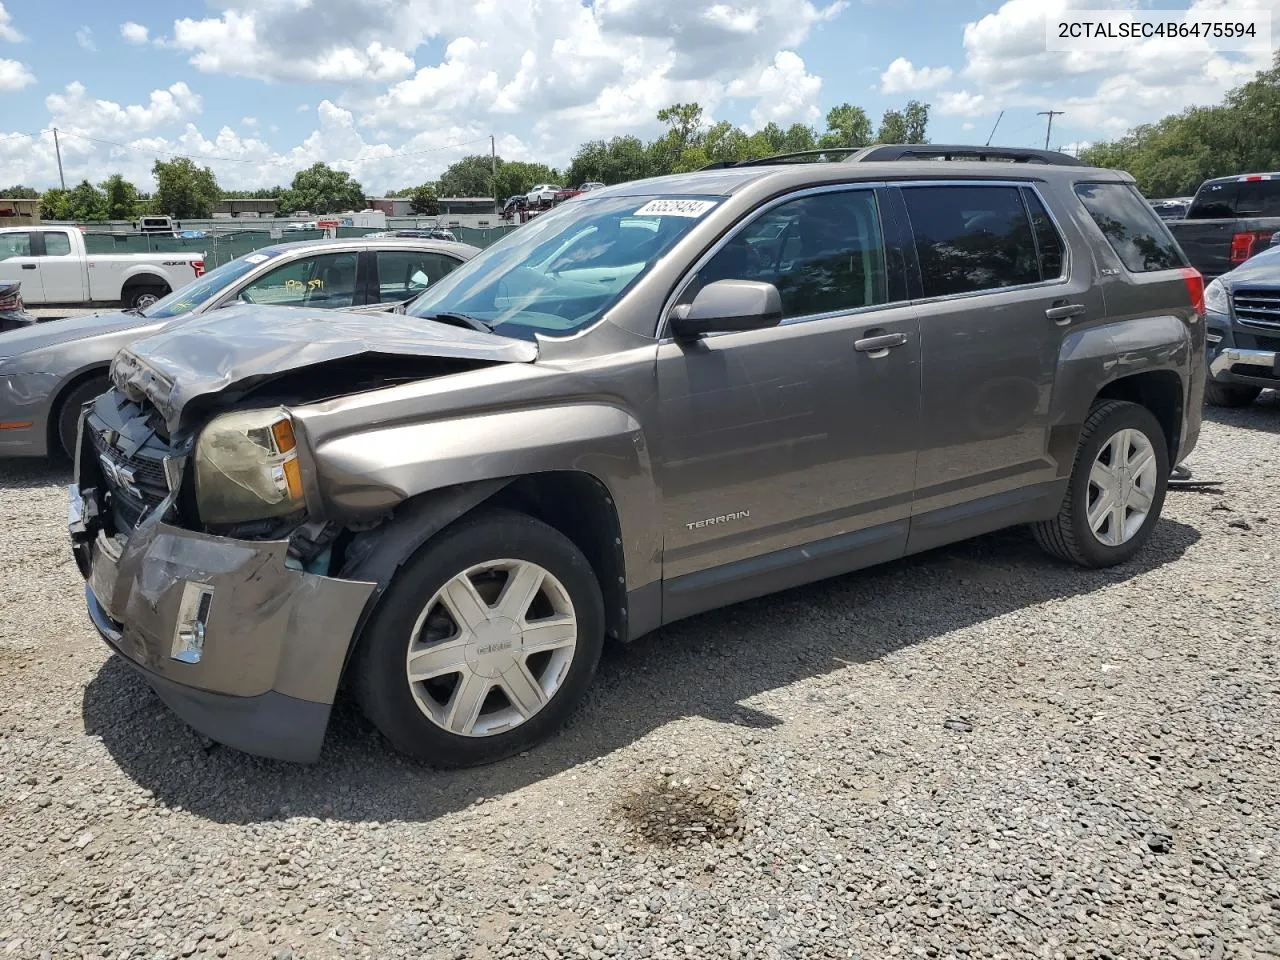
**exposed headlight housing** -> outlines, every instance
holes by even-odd
[[[1229,314],[1229,298],[1226,288],[1220,279],[1215,279],[1205,288],[1204,301],[1206,311],[1222,314]]]
[[[286,516],[305,509],[298,456],[292,421],[282,407],[269,409],[234,412],[215,417],[201,432],[195,448],[195,487],[200,520],[209,525],[226,525]]]

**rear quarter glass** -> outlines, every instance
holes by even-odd
[[[1171,233],[1133,185],[1123,183],[1077,183],[1075,190],[1085,208],[1127,270],[1133,273],[1143,273],[1186,267],[1187,262]]]

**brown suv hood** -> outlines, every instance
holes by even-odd
[[[172,325],[119,351],[111,367],[114,385],[133,400],[150,399],[172,430],[178,427],[183,409],[195,398],[216,394],[231,387],[246,388],[301,368],[368,355],[428,357],[489,362],[533,362],[539,353],[535,343],[465,329],[442,323],[394,313],[359,314],[298,308],[245,305],[223,309]]]

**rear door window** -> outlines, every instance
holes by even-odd
[[[1186,266],[1186,260],[1168,229],[1134,187],[1123,183],[1079,183],[1075,189],[1084,206],[1126,268],[1133,273],[1150,272]]]
[[[377,303],[396,303],[413,298],[459,266],[459,262],[453,258],[436,252],[416,251],[395,251],[381,250],[376,253],[378,284]]]
[[[1032,223],[1017,186],[979,185],[921,185],[902,188],[913,231],[925,299],[1041,282],[1042,275]],[[1059,273],[1061,257],[1059,240]]]
[[[60,232],[44,232],[45,256],[66,256],[71,254],[71,244],[67,234]]]

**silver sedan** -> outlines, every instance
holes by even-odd
[[[467,244],[429,239],[383,238],[302,241],[266,247],[232,260],[140,311],[109,312],[53,321],[0,334],[0,457],[39,456],[73,451],[81,405],[107,389],[107,368],[118,349],[171,323],[239,302],[365,312],[382,312],[411,299],[480,251]]]

